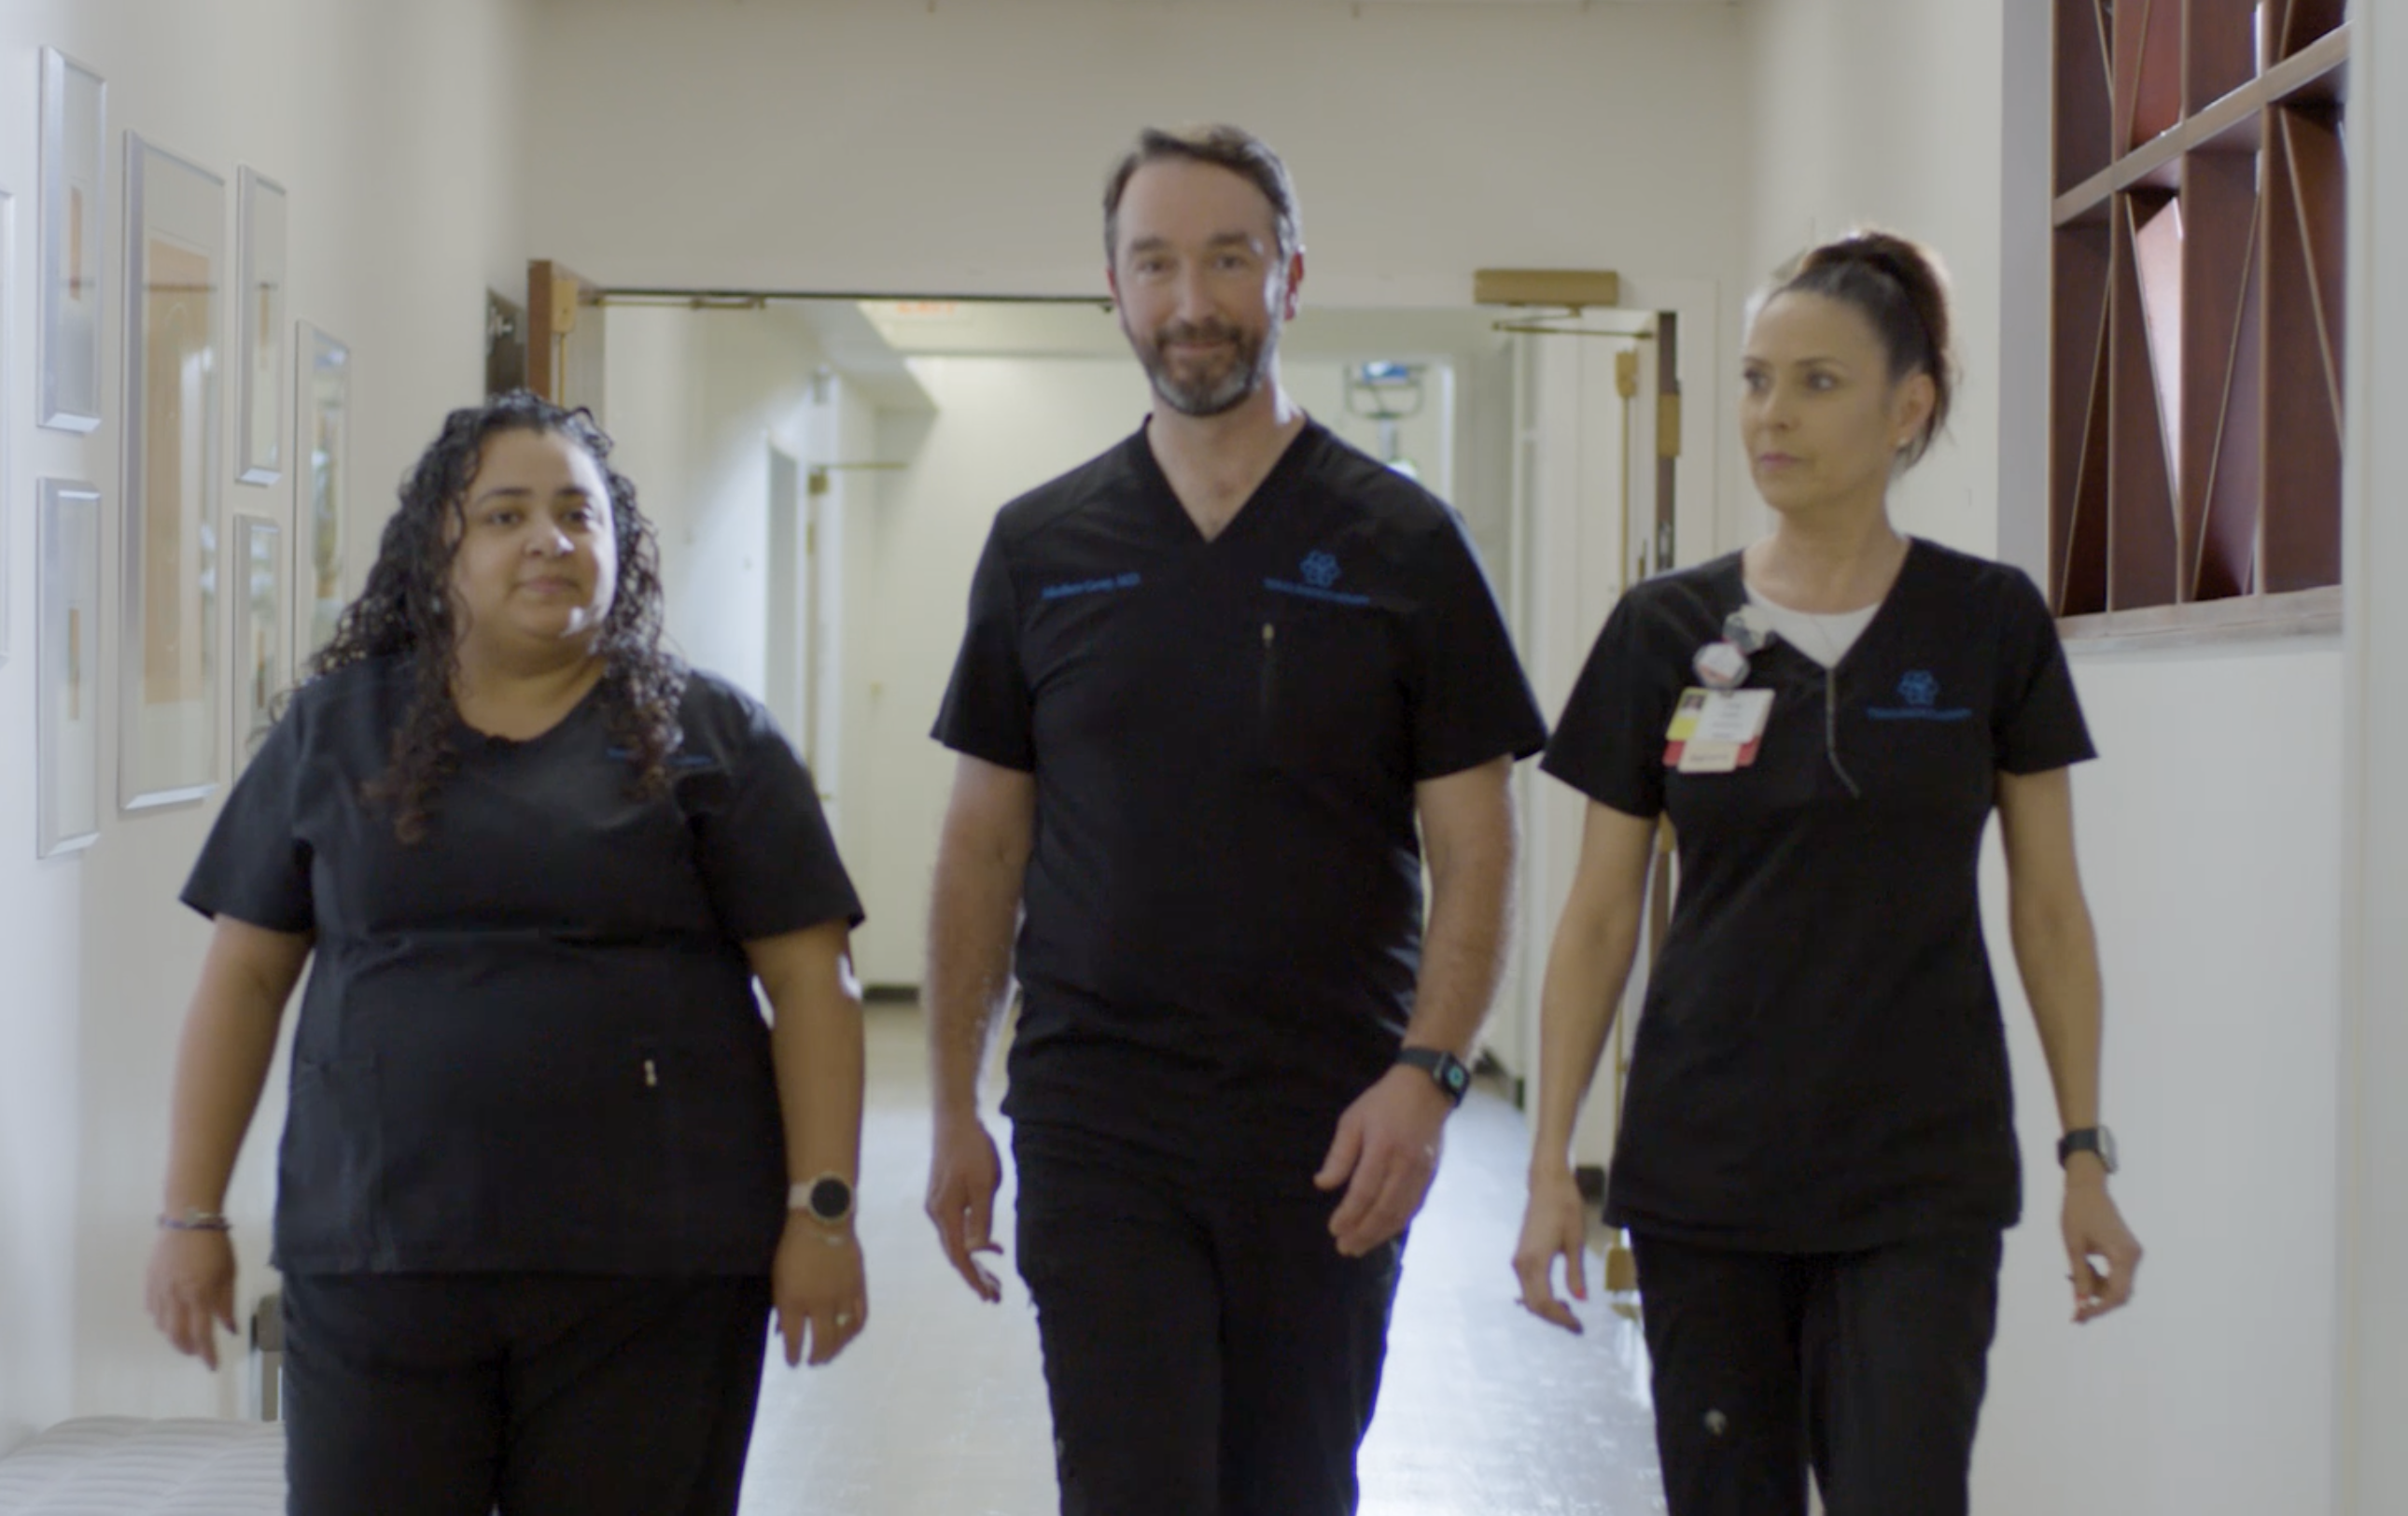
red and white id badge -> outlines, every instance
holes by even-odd
[[[1711,690],[1693,686],[1683,693],[1667,733],[1665,765],[1687,775],[1728,772],[1754,763],[1772,708],[1773,691],[1767,689]]]

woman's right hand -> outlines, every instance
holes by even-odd
[[[145,1285],[148,1306],[155,1324],[179,1352],[198,1357],[213,1370],[218,1366],[214,1326],[222,1323],[228,1332],[236,1331],[234,1306],[236,1263],[229,1234],[222,1231],[162,1229],[158,1234]]]
[[[1522,1234],[1512,1262],[1521,1285],[1521,1306],[1542,1320],[1578,1335],[1584,1328],[1569,1306],[1555,1293],[1553,1277],[1555,1259],[1563,1259],[1565,1285],[1572,1299],[1584,1302],[1588,1298],[1584,1269],[1587,1221],[1585,1206],[1572,1174],[1567,1168],[1559,1173],[1532,1176]]]

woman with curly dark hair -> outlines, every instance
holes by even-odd
[[[866,1285],[851,1217],[862,1101],[862,1033],[848,938],[861,913],[803,767],[758,704],[661,649],[662,596],[651,530],[592,419],[520,393],[455,411],[407,479],[366,585],[226,802],[182,897],[216,923],[179,1053],[164,1212],[148,1283],[151,1314],[177,1348],[215,1364],[215,1321],[232,1328],[235,1268],[223,1193],[270,1061],[284,1003],[306,965],[272,1245],[283,1282],[290,1510],[302,1513],[724,1513],[735,1510],[773,1305],[789,1362],[831,1360],[866,1324]]]

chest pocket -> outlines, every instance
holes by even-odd
[[[1959,816],[1986,814],[1996,785],[1996,757],[1990,722],[1992,692],[1985,682],[1951,669],[1945,679],[1923,668],[1897,671],[1877,668],[1866,671],[1844,694],[1840,741],[1865,785],[1890,801]]]
[[[1379,607],[1315,603],[1300,599],[1297,603],[1258,606],[1253,632],[1258,645],[1258,723],[1262,754],[1268,766],[1282,771],[1321,773],[1410,768],[1403,628],[1398,617]]]

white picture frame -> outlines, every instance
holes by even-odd
[[[296,402],[299,434],[295,454],[294,640],[296,671],[332,641],[341,611],[348,602],[347,532],[351,355],[349,347],[306,321],[297,325],[295,350]]]
[[[223,350],[220,294],[224,282],[224,180],[128,132],[126,136],[126,351],[118,748],[120,806],[129,811],[203,799],[216,788],[220,768],[220,515]]]
[[[101,798],[99,739],[101,700],[98,639],[102,588],[102,496],[96,487],[81,481],[44,478],[36,485],[37,544],[36,717],[36,858],[51,858],[90,845],[99,834]]]
[[[106,284],[104,267],[107,85],[103,78],[53,48],[41,49],[39,156],[40,238],[37,423],[43,426],[85,434],[101,423]]]
[[[247,484],[271,485],[282,476],[285,440],[285,370],[288,296],[288,198],[282,186],[245,166],[237,176],[237,291],[236,322],[239,332],[239,390],[236,479]]]
[[[280,523],[265,516],[239,513],[233,515],[230,563],[234,569],[233,700],[233,723],[236,773],[249,763],[273,725],[276,701],[291,681],[286,655],[288,614],[285,599],[286,561]]]

